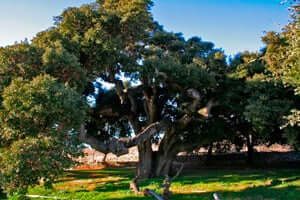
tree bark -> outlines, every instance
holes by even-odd
[[[251,134],[250,133],[247,137],[247,164],[249,165],[253,165],[253,160],[254,148],[253,139]]]
[[[167,124],[166,124],[162,122],[157,122],[149,125],[133,138],[122,138],[118,139],[114,138],[106,142],[101,141],[97,138],[93,136],[88,135],[85,129],[84,124],[82,124],[80,129],[79,138],[81,141],[90,145],[95,149],[98,151],[106,154],[111,152],[118,156],[126,154],[129,152],[129,148],[134,146],[144,144],[142,143],[149,142],[151,145],[151,141],[150,138],[156,133],[157,133],[166,128]]]
[[[140,179],[150,178],[157,177],[164,177],[171,174],[172,164],[175,158],[174,154],[168,153],[161,153],[158,151],[152,151],[150,152],[146,146],[148,145],[146,144],[144,145],[139,145],[139,162],[137,166],[137,177]]]
[[[151,141],[147,141],[143,143],[139,145],[138,144],[139,157],[139,161],[137,166],[136,173],[137,177],[141,179],[153,177],[153,172],[152,168],[153,164],[153,156],[152,145]]]
[[[138,146],[139,152],[139,162],[137,166],[137,172],[136,174],[139,179],[158,177],[160,177],[170,175],[171,170],[173,161],[176,155],[174,152],[165,152],[165,153],[158,151],[152,151],[152,148],[150,148],[151,142],[147,142],[143,144]]]
[[[213,143],[210,143],[208,149],[207,157],[206,158],[205,165],[209,165],[212,157]]]
[[[154,159],[155,163],[154,166],[155,166],[153,170],[154,170],[155,176],[156,177],[166,176],[170,174],[171,169],[173,160],[174,158],[170,155],[164,155],[157,153],[157,157],[158,158]]]

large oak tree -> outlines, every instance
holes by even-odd
[[[264,114],[283,116],[293,103],[286,105],[279,98],[283,92],[272,84],[276,81],[266,82],[269,74],[261,72],[261,55],[253,61],[244,61],[235,66],[233,70],[227,67],[226,59],[222,50],[214,48],[213,43],[203,41],[198,36],[186,40],[181,34],[166,32],[158,23],[153,21],[150,9],[153,3],[149,0],[99,0],[92,4],[68,8],[60,16],[56,17],[54,26],[37,34],[30,44],[24,43],[0,48],[0,90],[1,94],[0,127],[2,152],[0,158],[4,166],[0,178],[5,181],[4,186],[7,190],[17,188],[25,189],[28,185],[37,183],[42,178],[50,182],[70,163],[71,152],[75,152],[76,142],[69,139],[76,135],[83,142],[104,153],[112,152],[117,155],[127,154],[129,147],[138,146],[139,158],[137,169],[137,178],[147,178],[155,176],[168,175],[174,158],[180,151],[191,151],[221,139],[236,125],[236,120],[262,133],[279,123],[276,118],[260,114],[260,108],[266,109]],[[268,44],[265,56],[270,64],[263,68],[276,75],[277,64],[283,61],[274,59],[278,52],[272,48],[275,44],[285,49],[285,45],[272,40]],[[279,39],[287,37],[293,52],[299,41],[294,36],[294,32],[287,31]],[[278,76],[289,82],[289,87],[295,87],[296,80],[293,72]],[[298,59],[288,56],[287,67],[297,73]],[[21,176],[15,170],[22,172],[33,172],[33,181]],[[41,162],[40,168],[28,168],[26,163],[32,163]],[[87,112],[81,96],[90,104]],[[153,143],[158,144],[158,150],[152,150]],[[44,153],[49,153],[49,159],[45,159]],[[53,170],[56,165],[60,166],[57,171]],[[9,149],[24,150],[15,152]],[[57,155],[53,149],[58,149]],[[241,104],[235,106],[236,101]]]

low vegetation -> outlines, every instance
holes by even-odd
[[[252,170],[207,170],[195,172],[184,173],[174,181],[171,188],[174,200],[196,200],[213,199],[212,194],[216,192],[224,199],[232,199],[236,200],[241,199],[253,200],[264,199],[275,199],[279,200],[291,199],[295,200],[300,199],[300,170],[294,169]],[[125,199],[138,200],[149,200],[152,198],[136,195],[129,190],[129,183],[134,175],[134,170],[126,168],[121,169],[111,168],[88,171],[68,171],[63,178],[55,183],[53,189],[47,189],[39,186],[29,189],[28,194],[70,199],[109,200]],[[160,192],[160,185],[164,179],[155,178],[146,180],[140,183],[141,188],[150,188]]]

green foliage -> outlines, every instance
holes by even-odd
[[[78,127],[82,120],[82,116],[84,116],[84,103],[82,98],[73,90],[59,83],[53,78],[47,75],[42,75],[35,78],[31,81],[26,81],[20,78],[14,80],[9,87],[6,88],[3,93],[3,109],[1,112],[1,117],[2,137],[5,141],[20,139],[26,136],[38,136],[39,133],[48,134],[52,131],[55,126],[60,127],[61,131],[72,130],[70,129]]]
[[[250,96],[247,100],[247,105],[245,106],[244,115],[250,122],[257,133],[262,132],[266,134],[271,133],[275,130],[277,130],[283,122],[283,118],[289,111],[293,105],[293,94],[281,85],[277,83],[277,86],[271,81],[266,78],[263,74],[253,75],[253,77],[247,81],[246,91],[248,92]]]
[[[213,43],[200,40],[202,38],[195,37],[185,40],[181,33],[170,33],[165,31],[160,27],[156,27],[153,35],[146,40],[147,48],[144,49],[142,53],[143,63],[141,66],[137,66],[135,70],[139,72],[139,79],[146,85],[150,83],[157,86],[161,85],[164,87],[168,88],[169,92],[177,95],[182,93],[178,88],[194,88],[196,89],[205,95],[210,91],[214,90],[217,86],[217,78],[220,82],[221,71],[226,65],[224,53],[221,50],[215,49]],[[165,82],[166,77],[168,77],[169,81]]]
[[[300,96],[300,33],[299,29],[300,21],[299,15],[300,17],[299,1],[288,1],[291,7],[291,21],[286,26],[283,32],[279,33],[269,32],[263,39],[267,46],[265,58],[268,64],[268,68],[272,73],[273,77],[280,80],[288,87],[293,87],[296,95]],[[290,109],[290,115],[285,116],[286,121],[281,127],[286,129],[286,135],[289,141],[297,140],[292,142],[294,146],[300,143],[300,136],[299,132],[300,122],[300,106],[298,102],[294,107]],[[299,96],[298,101],[299,103]]]
[[[229,73],[229,77],[235,79],[247,79],[252,78],[255,74],[259,74],[266,73],[265,69],[265,65],[261,60],[261,56],[260,54],[245,52],[237,55],[236,56],[231,62],[230,66],[232,71]]]
[[[66,168],[70,167],[73,163],[72,158],[78,155],[77,143],[74,137],[74,130],[78,130],[80,124],[83,121],[85,113],[85,104],[83,99],[77,92],[70,88],[66,87],[55,79],[47,75],[39,75],[31,81],[27,81],[20,78],[13,80],[9,87],[5,88],[3,95],[3,107],[0,111],[1,142],[3,147],[0,158],[0,162],[2,167],[0,170],[2,187],[9,193],[26,190],[28,186],[38,184],[42,177],[46,183],[50,183]]]
[[[299,135],[300,128],[290,125],[292,126],[289,126],[284,129],[285,133],[284,137],[285,136],[287,138],[288,144],[290,144],[292,148],[298,151],[299,151],[300,145],[300,133]],[[295,113],[296,117],[299,121],[299,113]],[[291,122],[295,121],[294,118],[291,120],[287,119]],[[292,112],[294,115],[293,111]],[[291,116],[290,114],[289,117]]]
[[[249,137],[247,136],[252,135],[253,141],[253,145],[260,143],[266,144],[279,143],[287,142],[283,139],[284,134],[282,130],[280,129],[285,122],[285,117],[289,112],[297,103],[297,98],[293,92],[293,87],[287,86],[283,84],[282,80],[274,78],[268,64],[263,59],[265,56],[264,52],[260,53],[254,53],[244,52],[244,53],[237,55],[231,62],[228,75],[228,78],[225,82],[225,86],[224,103],[223,107],[232,115],[231,120],[232,130],[236,132],[238,138]]]
[[[12,195],[10,195],[8,199],[11,200],[30,200],[30,198],[24,196],[24,194],[20,193],[16,193]]]
[[[130,43],[138,41],[145,38],[146,31],[152,23],[152,15],[149,11],[152,4],[152,0],[110,0],[102,1],[98,1],[99,5],[99,10],[105,14],[102,18],[105,31],[113,37],[117,34],[121,36],[122,40],[126,43]],[[120,31],[119,33],[114,31]]]
[[[66,142],[60,141],[58,137],[49,137],[35,138],[27,137],[11,144],[9,148],[2,153],[1,158],[2,174],[1,177],[2,186],[7,193],[19,192],[26,191],[27,187],[30,186],[37,185],[42,179],[47,184],[51,183],[62,173],[64,169],[71,167],[74,163],[70,157],[72,155],[76,155],[66,144]]]
[[[49,74],[53,75],[60,80],[71,87],[76,88],[80,91],[83,91],[86,81],[85,83],[84,77],[85,79],[85,74],[83,70],[82,70],[80,66],[79,59],[72,53],[66,50],[63,46],[59,41],[55,41],[53,48],[48,47],[46,48],[44,53],[42,56],[42,58],[44,66],[44,70]]]
[[[39,47],[24,43],[14,45],[3,48],[0,49],[0,91],[1,91],[10,84],[12,80],[16,78],[21,77],[25,80],[31,80],[35,77],[41,73],[46,73],[52,76],[58,78],[62,82],[80,91],[84,89],[86,82],[85,78],[86,76],[85,72],[81,69],[80,64],[76,56],[76,52],[72,52],[72,53],[63,46],[61,41],[57,40],[50,47],[50,45],[44,49]]]
[[[141,76],[147,76],[147,79],[151,79],[151,74],[153,78],[156,77],[155,70],[159,70],[159,72],[164,73],[177,84],[183,87],[189,87],[193,86],[195,88],[200,90],[204,89],[208,90],[211,86],[211,88],[215,86],[215,81],[213,76],[208,72],[195,64],[184,65],[177,63],[171,57],[163,60],[149,60],[151,59],[145,61],[144,66],[141,72]],[[159,77],[155,79],[153,84],[159,85],[158,84],[164,81]],[[186,79],[187,76],[190,79]]]
[[[0,48],[0,92],[2,92],[4,88],[8,86],[12,80],[18,77],[22,77],[25,79],[31,79],[36,76],[41,72],[41,68],[42,62],[41,58],[42,52],[41,50],[30,45],[25,43],[21,43],[16,45]]]

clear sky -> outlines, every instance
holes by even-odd
[[[256,51],[262,47],[261,38],[263,31],[268,31],[273,30],[278,31],[287,23],[289,14],[286,8],[280,4],[280,0],[154,0],[153,15],[155,20],[159,21],[167,31],[182,32],[186,38],[193,36],[199,36],[204,40],[213,41],[217,47],[224,49],[227,54],[233,54],[245,50]],[[37,33],[49,27],[53,24],[53,16],[57,16],[66,8],[70,6],[78,6],[84,3],[89,3],[95,0],[2,0],[0,4],[0,46],[4,46],[12,44],[16,41],[24,40],[24,38],[30,39]]]

